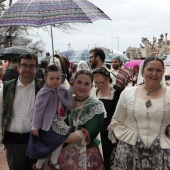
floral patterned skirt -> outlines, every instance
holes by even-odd
[[[114,161],[112,163],[111,170],[170,170],[170,149],[162,149],[160,146],[160,141],[159,139],[155,140],[151,147],[150,148],[146,148],[142,141],[138,138],[136,145],[130,145],[121,141],[119,143],[117,147],[116,153],[115,154],[113,150],[112,154],[116,157],[114,157]]]
[[[80,150],[77,149],[71,146],[73,145],[69,144],[66,148],[62,149],[62,150],[59,157],[60,170],[83,170],[85,169],[81,167],[84,166],[81,164],[86,164],[86,169],[89,170],[104,170],[103,161],[101,154],[98,147],[87,148],[86,153],[86,161],[85,163],[83,159],[81,159],[81,155]]]

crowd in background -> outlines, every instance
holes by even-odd
[[[27,54],[21,55],[18,60],[11,60],[6,68],[0,68],[0,129],[2,141],[5,145],[8,165],[10,170],[27,169],[39,170],[44,168],[54,170],[58,169],[69,170],[77,169],[78,170],[128,170],[141,170],[170,169],[169,155],[170,141],[169,135],[170,117],[168,113],[170,110],[168,103],[170,99],[169,93],[170,89],[162,84],[162,80],[164,73],[164,65],[163,61],[155,56],[149,56],[143,62],[141,68],[137,65],[129,69],[124,67],[122,62],[119,56],[113,57],[110,69],[106,67],[104,51],[100,48],[94,48],[89,51],[89,62],[81,61],[78,63],[70,63],[66,57],[56,54],[50,61],[43,59],[39,65],[35,55]],[[138,83],[138,76],[142,77],[142,81]]]

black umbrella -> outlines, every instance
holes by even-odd
[[[35,51],[29,48],[30,47],[22,46],[12,46],[14,47],[5,48],[0,50],[0,58],[1,60],[5,60],[9,58],[10,57],[17,57],[22,54],[25,53],[35,54]]]
[[[6,49],[0,49],[0,57],[1,57],[3,53],[5,50]]]

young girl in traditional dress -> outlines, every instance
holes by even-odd
[[[50,65],[45,71],[45,75],[44,77],[46,82],[42,88],[37,95],[34,109],[32,125],[32,133],[31,133],[27,151],[28,156],[33,159],[39,159],[33,166],[33,170],[41,170],[44,163],[48,160],[48,164],[52,170],[59,169],[58,161],[58,157],[63,144],[70,134],[70,127],[66,125],[64,121],[66,117],[65,110],[66,112],[66,108],[71,109],[74,105],[74,101],[71,95],[64,87],[60,85],[61,83],[61,73],[59,69],[56,65]]]

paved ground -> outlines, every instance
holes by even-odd
[[[0,170],[9,170],[8,167],[6,159],[6,154],[5,150],[1,147],[0,148]]]

